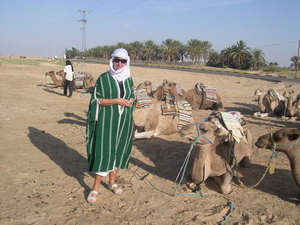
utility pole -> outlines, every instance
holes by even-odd
[[[296,68],[295,73],[295,77],[297,77],[298,70],[299,64],[299,59],[300,45],[300,40],[299,38],[298,49],[298,53],[296,61],[296,66],[295,64]]]
[[[87,23],[86,16],[86,12],[92,12],[90,11],[83,10],[79,10],[77,11],[83,14],[83,18],[82,20],[78,20],[78,22],[83,22],[83,25],[81,29],[82,29],[82,58],[81,56],[82,60],[82,68],[84,68],[84,57],[85,47],[85,43],[86,27],[86,21]]]

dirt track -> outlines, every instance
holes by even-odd
[[[174,181],[190,146],[188,142],[177,134],[168,136],[164,135],[147,140],[138,140],[134,142],[130,168],[120,172],[118,182],[125,192],[119,197],[107,190],[107,182],[106,178],[99,190],[101,194],[94,205],[88,204],[85,200],[93,181],[92,177],[86,172],[85,127],[89,96],[82,91],[76,91],[71,99],[62,95],[62,89],[54,86],[48,77],[46,88],[44,73],[50,70],[58,71],[63,69],[48,62],[39,66],[21,66],[3,63],[0,67],[2,81],[1,96],[1,144],[0,148],[1,170],[1,211],[0,216],[1,224],[207,224],[216,224],[224,219],[224,215],[230,215],[227,219],[227,224],[300,224],[299,188],[293,179],[287,157],[280,153],[275,162],[275,174],[267,175],[255,189],[246,189],[238,185],[236,180],[232,180],[232,192],[224,197],[218,191],[218,187],[210,178],[202,186],[202,192],[208,197],[192,196],[174,196]],[[287,86],[283,83],[268,82],[264,80],[168,70],[132,67],[131,74],[136,84],[149,80],[155,83],[160,83],[165,79],[180,83],[182,88],[186,90],[193,87],[195,83],[200,82],[217,88],[218,93],[224,100],[223,104],[226,111],[240,111],[247,121],[255,140],[260,136],[284,127],[300,127],[300,122],[291,122],[277,118],[259,118],[251,116],[257,111],[257,102],[253,91],[259,87],[268,88],[273,87],[281,94],[286,90],[299,90],[299,85]],[[245,185],[256,184],[265,170],[272,152],[254,147],[251,169],[239,168],[241,178]],[[109,68],[105,65],[86,64],[84,70],[96,77]],[[210,112],[205,109],[192,114],[197,122],[201,122]],[[234,209],[230,213],[228,203],[234,203]],[[81,71],[80,64],[75,65],[75,71]]]

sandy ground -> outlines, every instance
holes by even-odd
[[[236,180],[232,180],[232,192],[225,196],[219,193],[217,185],[209,178],[201,187],[204,197],[197,195],[188,195],[174,196],[174,190],[177,186],[174,182],[190,146],[189,142],[177,134],[160,136],[146,140],[136,140],[134,144],[129,169],[120,171],[118,182],[125,192],[119,196],[115,195],[107,189],[107,179],[105,178],[99,190],[100,194],[95,204],[87,204],[86,199],[94,178],[86,172],[85,128],[88,105],[90,96],[82,90],[77,90],[71,99],[62,95],[62,89],[54,86],[49,76],[45,82],[45,72],[50,70],[59,71],[61,67],[48,63],[43,63],[38,66],[23,66],[4,63],[0,66],[1,84],[1,113],[0,117],[1,137],[0,153],[1,167],[0,191],[1,207],[0,218],[1,224],[154,224],[218,224],[227,216],[226,224],[300,224],[299,188],[293,179],[287,157],[281,153],[275,160],[275,174],[268,174],[258,186],[252,189],[241,187]],[[136,84],[149,80],[155,83],[160,83],[165,79],[179,83],[183,89],[188,90],[198,82],[215,87],[221,97],[226,111],[240,111],[244,116],[256,141],[259,136],[285,127],[300,127],[298,122],[291,122],[278,118],[259,118],[252,116],[257,110],[257,101],[253,91],[259,87],[268,88],[273,87],[281,94],[286,90],[299,90],[299,86],[256,79],[175,71],[171,70],[131,67],[132,76]],[[239,168],[240,176],[245,185],[250,186],[256,184],[264,173],[271,154],[270,150],[258,149],[255,145],[251,168]],[[75,71],[84,71],[92,73],[94,77],[109,69],[107,65],[85,64],[85,68],[81,70],[81,64],[75,64]],[[201,110],[192,114],[197,122],[201,122],[211,111]],[[178,191],[185,191],[184,184]]]

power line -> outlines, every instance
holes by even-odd
[[[293,42],[288,42],[273,44],[261,46],[259,46],[256,48],[265,47],[273,46],[287,44],[293,43],[297,43],[299,41],[291,41]]]
[[[123,10],[117,13],[112,15],[112,16],[106,18],[94,24],[93,24],[90,26],[89,27],[93,26],[109,19],[124,12],[125,11],[126,11],[142,3],[146,1],[147,0],[142,0],[144,1],[141,1]]]

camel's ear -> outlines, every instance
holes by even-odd
[[[293,141],[298,139],[299,135],[300,134],[292,133],[294,134],[289,134],[288,137],[290,141]]]

